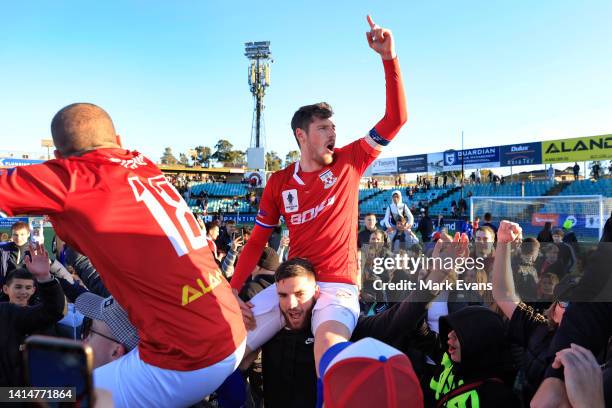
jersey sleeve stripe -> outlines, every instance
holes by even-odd
[[[384,138],[377,132],[375,128],[372,128],[369,133],[367,137],[371,138],[372,141],[381,146],[386,146],[388,145],[390,141]]]
[[[276,226],[274,225],[269,225],[262,222],[258,220],[255,220],[255,224],[256,224],[264,228],[273,228]]]
[[[366,136],[362,138],[362,139],[368,147],[374,150],[375,151],[380,152],[383,150],[383,146],[382,146],[374,141],[370,136],[371,135],[366,135]]]

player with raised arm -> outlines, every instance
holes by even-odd
[[[186,203],[153,162],[137,152],[121,149],[110,115],[96,105],[81,103],[62,108],[52,120],[51,130],[56,150],[56,159],[35,165],[13,169],[0,175],[0,210],[10,214],[48,214],[57,234],[71,247],[88,256],[111,293],[126,310],[140,337],[139,346],[126,355],[94,371],[95,387],[111,390],[116,407],[181,407],[195,404],[216,389],[235,369],[243,356],[246,332],[237,303],[229,285],[218,268],[207,245],[206,237]]]
[[[368,15],[370,31],[366,33],[369,46],[382,57],[386,83],[386,109],[384,117],[363,137],[341,148],[335,148],[336,136],[331,107],[325,103],[303,106],[295,114],[291,122],[292,129],[300,149],[301,157],[299,161],[273,174],[270,178],[264,191],[252,236],[244,249],[231,282],[232,288],[239,290],[254,267],[274,227],[283,215],[290,234],[291,244],[289,256],[305,258],[313,263],[321,293],[313,311],[312,328],[315,335],[315,359],[317,371],[321,356],[330,346],[349,339],[359,314],[357,282],[357,255],[358,188],[362,174],[398,132],[407,119],[403,86],[392,34],[389,30],[377,26]],[[286,324],[280,311],[275,287],[270,286],[252,299],[252,315],[248,305],[241,304],[246,325],[253,329],[247,335],[247,351],[255,351]]]

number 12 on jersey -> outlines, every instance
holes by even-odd
[[[207,245],[205,233],[199,226],[191,210],[176,190],[162,174],[146,180],[146,184],[138,177],[129,177],[128,181],[138,202],[143,202],[147,207],[172,244],[179,257],[185,255],[191,250],[197,250]],[[163,203],[172,208],[167,210],[161,203]]]

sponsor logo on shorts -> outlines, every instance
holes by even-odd
[[[346,298],[348,299],[353,298],[353,294],[350,292],[344,289],[338,289],[335,296],[338,298]]]

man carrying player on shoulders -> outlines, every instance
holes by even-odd
[[[320,358],[329,347],[348,340],[356,324],[359,313],[357,279],[358,273],[357,246],[358,192],[360,179],[367,168],[398,132],[407,119],[405,99],[401,75],[391,31],[378,27],[368,15],[370,31],[366,33],[369,46],[382,57],[386,83],[386,111],[382,119],[363,137],[341,148],[335,148],[336,136],[335,124],[331,119],[333,112],[326,102],[301,107],[294,115],[291,125],[302,156],[299,161],[272,175],[264,191],[252,236],[244,249],[231,283],[234,290],[240,290],[258,259],[271,233],[281,217],[285,219],[291,238],[290,258],[298,257],[307,259],[313,263],[321,293],[313,310],[312,327],[315,338],[315,361],[318,372]],[[247,352],[256,350],[286,324],[279,308],[279,300],[274,286],[270,286],[253,298],[251,306],[241,303],[244,320],[250,330],[247,337]],[[289,313],[289,319],[301,319]]]

